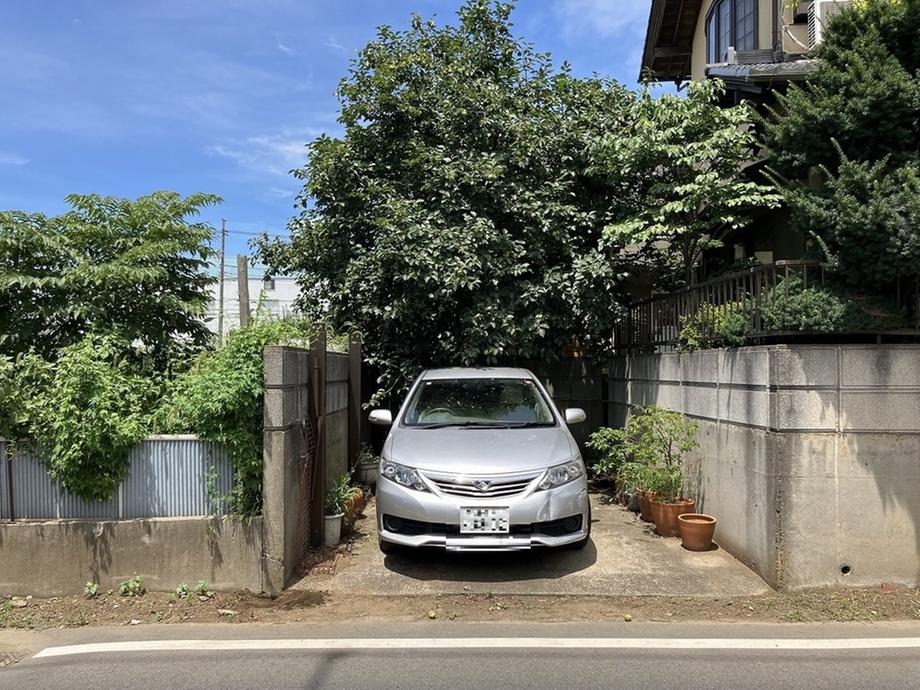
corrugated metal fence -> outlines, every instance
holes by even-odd
[[[57,519],[90,518],[100,519],[201,516],[212,514],[218,510],[216,497],[228,495],[232,487],[233,473],[223,448],[193,436],[160,436],[147,439],[131,450],[129,475],[112,498],[104,502],[89,502],[63,491],[50,478],[45,467],[32,450],[22,445],[11,446],[0,440],[0,519]]]

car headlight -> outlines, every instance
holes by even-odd
[[[538,489],[545,490],[561,486],[582,476],[585,472],[583,464],[580,460],[575,460],[549,468],[538,485]]]
[[[403,486],[409,487],[419,491],[428,491],[427,487],[416,470],[414,469],[386,459],[381,459],[380,473],[382,476]]]

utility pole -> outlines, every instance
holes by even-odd
[[[250,311],[248,281],[248,259],[246,255],[237,255],[237,272],[240,319],[240,329],[249,327],[250,319]]]
[[[222,344],[223,338],[224,308],[224,292],[225,270],[225,248],[227,233],[226,224],[226,220],[222,218],[221,225],[221,240],[219,258],[220,256],[219,279],[219,295],[218,300],[219,304],[218,311],[218,345]]]

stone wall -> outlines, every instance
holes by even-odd
[[[245,522],[197,517],[94,521],[87,520],[28,521],[0,523],[0,592],[17,595],[54,596],[80,593],[87,581],[98,582],[103,590],[114,588],[137,573],[146,588],[153,591],[174,591],[177,585],[184,582],[190,586],[203,579],[215,590],[262,589],[261,556],[261,518]]]
[[[917,585],[920,575],[920,345],[796,346],[752,347],[614,358],[610,370],[610,419],[613,424],[623,423],[629,404],[655,404],[687,414],[700,422],[701,466],[698,489],[702,508],[720,518],[716,540],[777,588],[797,588],[825,585],[876,585],[883,581]]]

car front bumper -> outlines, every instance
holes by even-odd
[[[525,550],[534,547],[559,547],[585,540],[590,528],[590,513],[586,481],[583,477],[559,487],[544,491],[529,490],[518,496],[492,499],[476,499],[456,497],[429,491],[419,491],[407,488],[381,476],[377,486],[377,508],[380,540],[408,547],[437,547],[449,550],[484,551],[504,551]],[[459,529],[461,507],[509,508],[511,534],[460,534]],[[424,534],[403,534],[387,529],[384,516],[448,527]],[[541,523],[547,523],[581,515],[580,529],[557,537],[527,528]]]

